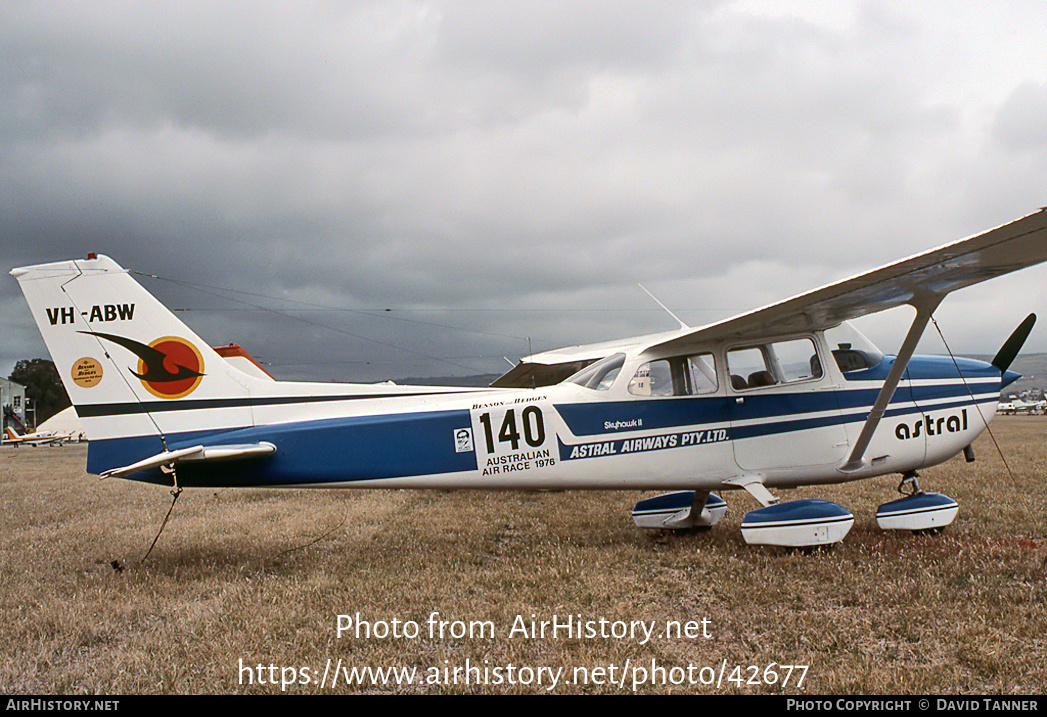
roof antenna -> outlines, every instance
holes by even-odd
[[[638,283],[637,285],[664,310],[675,320],[680,324],[679,329],[687,329],[691,328],[678,317],[656,297],[648,290],[643,285]]]

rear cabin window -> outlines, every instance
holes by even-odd
[[[641,365],[630,381],[628,389],[632,395],[662,397],[669,396],[698,395],[716,392],[718,386],[713,355],[709,353],[669,358],[647,362]]]

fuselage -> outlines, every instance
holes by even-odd
[[[252,486],[468,489],[722,489],[754,475],[767,487],[833,483],[892,473],[903,473],[943,462],[969,446],[995,415],[1002,380],[1000,371],[985,362],[914,356],[875,434],[860,471],[840,471],[894,360],[868,353],[856,361],[848,343],[832,349],[822,332],[762,341],[694,347],[685,357],[628,351],[612,355],[561,384],[531,389],[471,389],[283,383],[253,384],[247,395],[220,400],[158,402],[164,434],[91,441],[88,469],[98,473],[158,452],[196,445],[269,442],[277,447],[274,454],[258,460],[179,466],[177,479],[182,486]],[[157,470],[134,474],[136,479],[169,484],[170,477]],[[200,431],[192,428],[205,414],[223,421],[222,426]]]

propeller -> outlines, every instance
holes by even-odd
[[[1024,344],[1036,321],[1036,314],[1031,314],[1022,321],[1003,345],[991,363],[1002,372],[1006,372]]]

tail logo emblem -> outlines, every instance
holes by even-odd
[[[138,356],[137,370],[129,369],[132,374],[140,380],[145,388],[156,397],[166,399],[178,399],[191,394],[199,385],[204,375],[203,357],[197,348],[184,339],[172,336],[159,338],[146,345],[128,338],[97,332],[80,332],[90,334],[118,344]]]

